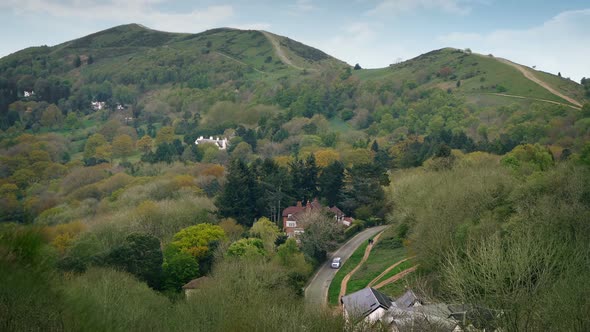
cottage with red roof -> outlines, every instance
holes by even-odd
[[[309,200],[305,206],[303,206],[301,201],[298,201],[296,205],[285,208],[282,213],[283,223],[283,229],[289,238],[304,233],[304,225],[301,224],[301,220],[305,214],[314,211],[320,211],[324,210],[333,213],[337,223],[341,224],[347,227],[351,225],[353,218],[344,216],[345,215],[338,207],[334,206],[330,208],[322,206],[316,198],[311,202]]]

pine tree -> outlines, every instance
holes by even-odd
[[[303,187],[304,199],[311,200],[316,197],[318,193],[317,186],[317,180],[319,172],[319,167],[317,166],[314,154],[310,154],[305,161],[305,165],[303,171]]]
[[[339,161],[335,161],[323,169],[322,173],[318,179],[318,183],[320,191],[320,197],[324,198],[329,206],[338,206],[342,198],[342,191],[344,183],[344,165]]]
[[[259,195],[258,185],[251,171],[245,163],[239,159],[235,159],[231,163],[228,170],[227,179],[226,183],[221,194],[218,198],[216,202],[219,214],[223,217],[231,217],[236,219],[240,224],[248,227],[252,226],[255,219],[259,216],[257,203],[257,199]]]
[[[76,56],[74,59],[74,66],[77,68],[81,66],[81,60],[79,56]]]

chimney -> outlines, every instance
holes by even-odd
[[[312,207],[309,200],[308,200],[306,204],[306,210],[309,211],[310,211]]]
[[[300,208],[302,207],[302,202],[301,201],[297,201],[297,205],[296,206]]]

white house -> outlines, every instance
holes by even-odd
[[[24,91],[23,94],[25,98],[34,96],[35,95],[34,91]]]
[[[228,148],[229,142],[227,138],[222,138],[221,140],[218,136],[214,139],[211,135],[208,139],[201,136],[196,140],[195,139],[195,144],[197,145],[205,143],[210,143],[216,145],[219,150],[224,150]]]
[[[95,110],[101,110],[105,108],[106,104],[105,102],[93,101],[92,100],[91,105],[92,109]]]
[[[368,287],[354,293],[342,297],[341,302],[343,306],[344,315],[346,320],[353,323],[364,322],[370,324],[372,324],[384,318],[392,304],[392,300],[386,295],[370,287]]]

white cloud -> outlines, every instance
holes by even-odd
[[[169,12],[160,10],[154,6],[164,3],[169,0],[113,0],[107,1],[87,0],[5,0],[0,3],[0,8],[8,8],[21,15],[37,14],[60,18],[69,18],[86,19],[95,21],[104,21],[126,23],[136,22],[160,30],[179,32],[195,32],[210,28],[233,24],[229,21],[234,18],[235,12],[231,5],[214,5],[185,12]],[[262,23],[254,24],[267,26]]]
[[[237,24],[229,24],[227,27],[243,30],[270,30],[272,24],[260,22],[262,23]]]
[[[321,35],[313,39],[301,39],[301,41],[309,45],[316,47],[329,54],[352,65],[358,63],[364,68],[371,68],[384,67],[395,62],[399,58],[406,59],[414,53],[409,51],[403,44],[394,42],[382,42],[380,34],[381,23],[376,22],[367,22],[359,21],[346,24],[336,33],[338,34],[323,40]]]
[[[313,4],[311,0],[297,0],[294,5],[289,6],[295,10],[299,12],[308,12],[312,11],[316,9],[316,6]]]
[[[388,14],[396,14],[418,10],[439,10],[448,13],[463,15],[468,14],[471,10],[469,3],[474,2],[469,0],[382,0],[376,7],[368,11],[367,14],[372,15],[385,13]]]
[[[590,9],[570,11],[561,13],[540,25],[532,28],[519,30],[498,30],[483,34],[457,32],[438,37],[438,41],[445,46],[464,48],[468,47],[477,52],[494,54],[528,66],[535,66],[539,69],[556,74],[560,71],[563,76],[570,77],[577,81],[584,76],[590,76],[590,63],[587,58],[590,53],[590,37],[587,33],[590,29]]]

